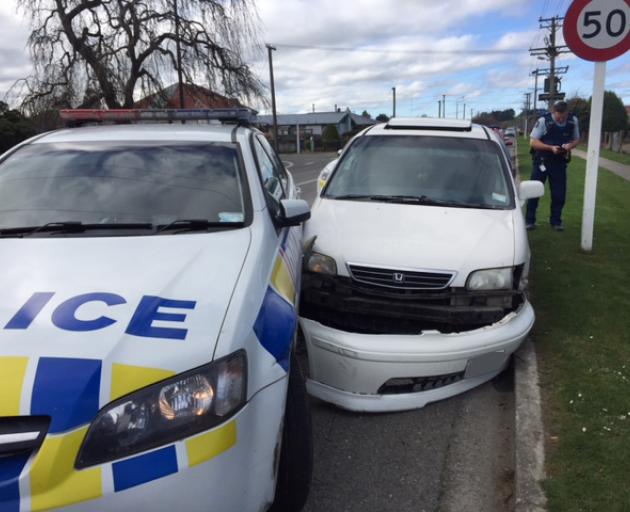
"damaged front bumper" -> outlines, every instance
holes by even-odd
[[[458,394],[493,378],[507,365],[510,356],[524,340],[534,323],[534,311],[523,294],[509,291],[502,295],[487,294],[493,301],[504,300],[500,306],[481,304],[465,306],[453,305],[453,301],[474,300],[484,294],[461,294],[445,291],[440,299],[450,303],[436,304],[410,299],[407,307],[399,308],[401,300],[385,300],[381,294],[374,298],[359,297],[362,303],[370,305],[368,310],[353,312],[358,294],[333,301],[324,311],[331,315],[328,319],[310,318],[313,308],[311,289],[303,289],[300,321],[307,345],[310,375],[307,385],[310,394],[344,408],[359,411],[390,411],[412,409]],[[334,317],[358,317],[351,320],[359,324],[366,315],[378,320],[361,332],[336,327]],[[448,332],[435,327],[446,324]],[[377,329],[392,329],[387,334]],[[397,330],[395,326],[401,323],[403,327]]]

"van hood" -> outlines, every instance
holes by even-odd
[[[0,357],[0,361],[8,356],[24,357],[36,363],[38,358],[62,358],[92,360],[99,363],[105,384],[112,364],[129,365],[179,372],[198,366],[211,360],[229,303],[250,245],[250,230],[246,228],[227,232],[131,237],[0,239]]]
[[[453,286],[464,286],[468,274],[474,270],[514,265],[514,222],[512,210],[493,210],[338,200],[331,200],[323,198],[312,212],[311,220],[306,224],[305,238],[317,235],[315,250],[336,258],[339,275],[348,275],[346,265],[350,263],[393,268],[453,271],[457,273]]]

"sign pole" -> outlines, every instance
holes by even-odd
[[[593,244],[593,234],[597,183],[601,136],[606,66],[606,61],[594,63],[594,79],[588,141],[583,213],[582,226],[581,246],[583,250],[591,252]]]

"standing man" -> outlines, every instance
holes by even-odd
[[[549,222],[552,228],[561,232],[564,228],[561,217],[562,209],[565,203],[567,177],[566,172],[571,150],[579,144],[579,130],[577,118],[568,112],[567,102],[561,101],[554,104],[551,112],[539,118],[530,135],[530,146],[533,152],[533,168],[531,179],[540,181],[544,184],[548,177],[551,191],[551,209]],[[536,228],[536,211],[539,199],[528,199],[526,214],[526,226],[529,231]]]

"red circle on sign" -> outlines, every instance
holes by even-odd
[[[574,0],[567,12],[563,24],[563,33],[565,41],[574,54],[581,58],[591,61],[608,61],[624,54],[630,49],[630,31],[617,45],[607,48],[594,48],[586,45],[578,35],[578,19],[581,12],[592,0]],[[630,0],[624,0],[626,4],[630,6]]]

